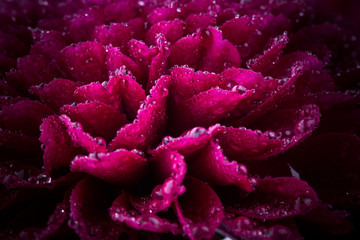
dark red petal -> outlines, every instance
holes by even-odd
[[[77,183],[71,194],[70,201],[70,218],[68,225],[78,234],[81,239],[104,239],[108,240],[112,239],[117,240],[123,231],[123,226],[116,222],[112,221],[109,215],[108,210],[113,199],[113,192],[108,185],[106,185],[98,180],[88,177]]]
[[[317,204],[318,198],[315,192],[306,182],[296,178],[286,177],[280,177],[276,178],[266,178],[259,181],[259,184],[254,192],[252,192],[249,196],[242,199],[239,198],[236,204],[228,207],[228,211],[241,215],[258,219],[280,219],[301,214],[303,215],[311,211]]]
[[[176,101],[181,101],[185,100],[212,88],[218,87],[222,87],[225,85],[223,80],[216,74],[199,71],[195,72],[193,69],[186,67],[176,67],[171,70],[171,75],[173,82],[173,94]]]
[[[274,107],[275,104],[281,100],[286,96],[291,94],[292,88],[297,81],[301,76],[303,73],[303,64],[295,64],[291,69],[291,74],[282,85],[278,87],[279,88],[275,91],[271,93],[271,96],[268,96],[268,98],[262,102],[261,102],[259,106],[248,114],[243,118],[242,118],[238,124],[241,125],[246,125],[257,119],[262,115]]]
[[[167,58],[169,55],[168,48],[169,50],[168,43],[161,35],[158,42],[159,44],[159,53],[152,59],[151,64],[149,70],[149,75],[147,84],[146,88],[146,92],[150,92],[148,91],[155,85],[155,81],[165,74],[166,70],[166,66]]]
[[[71,19],[70,20],[69,32],[72,39],[75,43],[79,42],[83,42],[88,40],[92,38],[93,33],[96,26],[99,25],[103,24],[105,20],[105,17],[103,11],[99,7],[96,7],[88,9],[79,12]]]
[[[342,109],[354,106],[359,102],[360,98],[360,91],[354,91],[350,90],[345,92],[330,92],[326,91],[313,93],[313,94],[309,93],[303,96],[299,95],[291,96],[288,97],[287,100],[278,105],[282,107],[288,108],[295,107],[299,107],[305,104],[315,104],[319,107],[321,111],[325,111]]]
[[[101,43],[93,42],[83,42],[76,45],[75,46],[71,45],[63,49],[59,54],[57,58],[57,63],[61,69],[69,79],[77,81],[83,83],[88,83],[96,81],[101,81],[106,80],[105,64],[105,50]]]
[[[20,84],[22,84],[17,88],[27,88],[31,86],[49,82],[59,75],[54,65],[50,62],[44,57],[40,55],[28,55],[17,60],[17,71],[21,80]]]
[[[90,153],[95,152],[103,152],[101,153],[107,152],[106,148],[106,144],[105,140],[99,137],[94,138],[88,133],[84,132],[80,123],[74,122],[73,123],[69,117],[65,115],[61,115],[60,117],[61,121],[66,125],[67,131],[71,138],[75,147],[79,146],[83,148]]]
[[[115,47],[109,46],[108,46],[104,49],[106,49],[106,60],[105,64],[110,77],[122,73],[119,69],[124,69],[125,67],[126,71],[130,71],[133,76],[135,76],[136,80],[140,83],[143,83],[144,79],[144,75],[138,64],[133,61],[133,60],[122,53],[121,53],[120,49]]]
[[[79,104],[76,106],[68,105],[64,106],[60,109],[60,113],[68,115],[74,122],[79,122],[83,125],[84,130],[94,136],[99,136],[103,138],[108,141],[116,136],[116,131],[121,128],[124,124],[128,123],[126,116],[118,111],[112,107],[101,102],[93,101],[94,102],[84,103]]]
[[[223,34],[224,39],[228,39],[229,41],[235,45],[238,45],[248,41],[254,34],[254,33],[256,29],[260,23],[260,19],[259,18],[254,16],[255,17],[243,16],[245,17],[234,18],[225,22],[220,28]]]
[[[210,126],[209,131],[215,139],[218,139],[220,145],[224,151],[225,155],[232,159],[240,161],[259,160],[263,160],[268,158],[281,152],[282,148],[282,141],[274,137],[276,137],[275,133],[270,131],[263,133],[249,129],[243,128],[238,128],[228,127],[217,125],[215,125],[211,127]]]
[[[116,96],[116,98],[121,98],[123,108],[129,120],[134,120],[136,117],[141,104],[145,99],[145,92],[143,88],[132,78],[128,75],[120,74],[112,78],[111,78],[106,87],[107,91],[109,92],[111,96]]]
[[[216,24],[216,20],[215,17],[208,13],[204,13],[206,14],[192,14],[188,16],[185,20],[187,33],[194,33],[198,30],[201,29],[205,29]]]
[[[159,151],[155,156],[150,159],[149,164],[151,173],[154,177],[155,184],[160,183],[154,187],[150,195],[144,196],[139,197],[134,195],[130,195],[130,201],[133,206],[140,212],[144,214],[154,213],[154,214],[164,210],[168,211],[167,210],[171,205],[179,196],[185,192],[185,188],[182,184],[186,173],[186,166],[183,155],[171,150],[165,150],[163,151]]]
[[[110,214],[111,218],[115,221],[123,222],[129,227],[138,230],[143,230],[153,232],[163,233],[170,232],[175,235],[181,232],[177,223],[172,222],[165,218],[161,218],[154,214],[139,214],[136,210],[132,209],[128,201],[125,193],[123,193],[117,197],[113,203],[110,209]]]
[[[132,39],[134,40],[129,41],[128,46],[129,44],[129,53],[131,57],[141,68],[146,74],[149,72],[150,66],[152,60],[158,53],[157,48],[150,49],[144,42],[136,40]]]
[[[324,203],[320,201],[319,205],[306,215],[301,218],[301,225],[305,225],[308,230],[307,234],[311,233],[313,236],[315,232],[317,235],[321,235],[328,236],[329,234],[334,235],[343,235],[347,234],[353,230],[353,224],[350,220],[350,213],[344,210],[336,210],[329,204]]]
[[[200,127],[196,127],[190,130],[189,130],[177,138],[173,138],[169,136],[164,137],[162,143],[155,149],[150,151],[151,154],[154,155],[161,151],[165,149],[173,150],[178,152],[186,157],[192,156],[197,153],[206,146],[209,141],[211,136],[206,129]]]
[[[104,103],[111,106],[120,111],[122,111],[121,97],[120,99],[119,94],[114,95],[110,94],[106,87],[107,82],[103,82],[103,85],[98,82],[92,82],[92,83],[85,85],[82,86],[76,89],[73,94],[73,99],[78,102],[82,102],[83,103],[89,101],[96,101]]]
[[[97,177],[107,182],[124,186],[132,185],[138,182],[144,175],[147,169],[147,160],[135,152],[128,151],[123,149],[119,149],[114,152],[106,153],[90,153],[89,156],[79,156],[74,159],[71,164],[71,170],[78,172],[84,172]]]
[[[302,238],[297,227],[295,222],[291,219],[283,221],[265,221],[265,222],[253,219],[248,217],[242,216],[235,216],[232,214],[227,214],[225,217],[224,224],[221,229],[218,229],[219,233],[229,234],[231,232],[237,236],[241,238],[247,239],[270,240],[286,239],[289,240],[298,240]]]
[[[177,14],[176,9],[176,8],[171,7],[173,8],[156,8],[148,15],[147,16],[147,21],[152,25],[162,21],[168,21],[173,20],[175,19]]]
[[[19,131],[26,135],[33,136],[37,136],[40,132],[40,126],[42,119],[54,112],[51,109],[45,105],[44,105],[39,102],[31,100],[23,100],[9,106],[4,106],[0,114],[0,127],[10,130]]]
[[[247,67],[252,70],[259,72],[266,73],[269,68],[273,67],[279,58],[282,53],[282,51],[287,45],[289,41],[289,39],[286,32],[284,34],[280,36],[273,39],[270,44],[270,47],[263,52],[262,55],[256,57],[248,60],[247,63]]]
[[[125,126],[118,131],[116,137],[112,141],[109,146],[112,151],[118,148],[135,149],[145,150],[152,147],[159,142],[165,128],[167,100],[168,92],[168,86],[170,82],[170,76],[162,76],[156,83],[156,84],[152,89],[143,106],[139,109],[137,117],[134,122]]]
[[[41,126],[42,132],[40,138],[40,140],[43,144],[45,148],[44,151],[43,162],[44,160],[44,166],[46,170],[52,170],[61,167],[68,167],[75,156],[77,152],[75,148],[72,144],[71,139],[67,132],[63,122],[56,116],[50,116],[44,120]]]
[[[218,122],[222,119],[229,113],[237,107],[237,105],[244,101],[250,93],[249,92],[242,94],[236,91],[230,91],[224,90],[217,88],[213,88],[203,92],[185,101],[177,103],[176,105],[171,108],[171,112],[169,118],[170,126],[174,132],[178,133],[192,127],[199,126],[207,127],[214,123]],[[181,114],[181,118],[177,117]]]
[[[211,27],[203,31],[204,35],[203,46],[205,48],[205,52],[200,61],[198,67],[200,70],[214,72],[219,73],[228,68],[235,67],[240,67],[241,61],[240,56],[236,48],[232,43],[227,40],[223,40],[221,31]]]
[[[181,195],[175,203],[176,214],[184,232],[190,239],[201,239],[205,238],[207,239],[213,237],[215,229],[219,226],[222,221],[224,216],[223,207],[219,198],[212,188],[205,183],[193,177],[187,177],[184,182],[185,184],[186,190],[185,194]]]
[[[200,154],[193,158],[189,163],[188,170],[189,168],[189,174],[198,178],[206,182],[211,185],[224,186],[232,185],[237,187],[247,192],[251,192],[253,190],[253,186],[250,183],[247,174],[247,169],[244,164],[240,164],[235,161],[230,162],[227,158],[222,152],[220,145],[219,145],[213,141],[210,141],[207,147],[202,150]]]
[[[169,66],[182,65],[188,65],[189,67],[196,68],[201,56],[200,54],[201,52],[201,40],[199,35],[191,35],[180,39],[173,44],[170,48],[171,52],[169,56],[168,61]]]
[[[55,79],[49,83],[45,85],[41,84],[37,86],[34,86],[29,89],[29,92],[39,97],[41,101],[47,104],[53,108],[53,109],[57,110],[64,105],[74,103],[73,95],[74,91],[81,85],[70,80],[64,79]]]
[[[307,181],[312,185],[319,195],[321,199],[337,206],[342,206],[346,208],[351,208],[360,209],[359,193],[359,181],[357,181],[360,172],[359,157],[360,142],[359,138],[351,134],[337,133],[331,133],[312,137],[297,147],[289,151],[284,157],[299,174],[301,178]]]
[[[157,40],[157,35],[162,34],[163,34],[168,41],[172,43],[176,42],[179,39],[183,36],[184,36],[184,27],[185,25],[183,21],[179,20],[175,20],[173,21],[163,21],[159,22],[151,27],[146,34],[145,40],[148,45],[154,45],[155,47]]]
[[[132,34],[130,28],[123,24],[117,24],[113,23],[115,24],[106,25],[102,25],[95,28],[93,36],[94,36],[94,40],[103,44],[104,45],[111,45],[115,47],[119,47],[122,53],[126,53],[127,51],[127,44],[130,39],[132,39]]]
[[[146,34],[145,27],[145,23],[143,19],[139,17],[140,18],[135,18],[130,20],[127,24],[127,25],[130,29],[132,33],[133,38],[138,40],[146,38],[145,37],[145,32]]]
[[[278,138],[283,141],[283,151],[284,151],[304,140],[307,137],[311,135],[314,130],[318,127],[320,120],[320,113],[319,108],[315,105],[305,105],[298,109],[281,109],[268,114],[264,116],[251,126],[258,128],[262,130],[272,130]]]
[[[41,55],[45,56],[50,59],[54,59],[63,48],[67,46],[66,39],[65,41],[64,37],[61,32],[56,31],[52,30],[54,31],[50,31],[42,32],[42,36],[41,40],[33,45],[32,46],[30,50],[30,55]]]
[[[120,2],[115,2],[107,5],[104,10],[104,14],[106,19],[106,22],[126,22],[136,17],[136,6],[133,1],[122,1]]]
[[[35,189],[40,188],[49,188],[52,184],[52,180],[51,176],[47,173],[42,172],[37,168],[31,165],[24,163],[17,162],[11,161],[9,162],[0,162],[0,182],[6,189],[25,188],[31,188]]]

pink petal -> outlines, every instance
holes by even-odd
[[[73,95],[74,91],[81,85],[70,80],[64,79],[55,79],[47,84],[39,84],[41,85],[31,87],[29,90],[30,93],[34,94],[40,98],[42,102],[46,103],[54,109],[57,110],[64,105],[74,103]]]
[[[187,33],[192,34],[190,33],[194,33],[198,30],[201,29],[205,29],[216,24],[216,20],[215,17],[207,13],[205,14],[192,14],[188,16],[185,20]]]
[[[135,152],[128,151],[123,149],[119,149],[114,152],[106,153],[90,153],[89,156],[79,156],[74,159],[71,164],[71,170],[77,172],[84,172],[97,177],[107,182],[124,186],[132,185],[139,181],[143,177],[146,172],[147,168],[147,160]]]
[[[232,185],[238,187],[244,191],[249,192],[253,191],[253,187],[250,183],[247,174],[247,169],[244,164],[239,164],[235,161],[230,162],[227,157],[223,155],[220,145],[219,145],[213,141],[210,141],[207,147],[202,150],[200,154],[192,159],[189,163],[188,170],[189,168],[189,174],[198,178],[206,182],[211,185],[224,186]]]
[[[163,21],[159,22],[151,27],[146,34],[145,40],[148,45],[156,45],[157,35],[162,34],[163,34],[168,41],[172,43],[176,42],[179,39],[183,36],[184,36],[184,22],[180,20],[175,20],[173,21]]]
[[[86,9],[79,12],[74,15],[70,20],[69,32],[72,39],[74,43],[82,42],[86,41],[92,38],[93,33],[96,26],[101,25],[104,23],[105,19],[104,13],[101,11],[103,10],[98,7],[93,7],[95,8]]]
[[[94,136],[99,136],[103,138],[108,141],[112,139],[116,135],[116,131],[128,122],[125,115],[119,112],[112,107],[100,102],[95,101],[87,103],[82,103],[75,106],[69,105],[64,106],[60,109],[60,113],[68,115],[73,121],[81,123],[85,131],[89,133]]]
[[[201,40],[199,36],[200,35],[193,36],[195,35],[191,35],[180,39],[173,44],[170,48],[170,54],[168,60],[168,62],[169,66],[182,65],[188,65],[189,67],[196,68],[201,56],[200,54],[201,52]]]
[[[238,45],[248,41],[254,34],[255,31],[260,23],[260,19],[258,17],[252,16],[254,17],[245,16],[244,17],[234,18],[225,22],[220,28],[223,34],[224,39],[228,39],[229,41],[235,45]]]
[[[208,73],[200,71],[195,72],[193,69],[185,67],[176,67],[171,70],[171,75],[173,82],[173,88],[175,101],[181,101],[195,96],[200,93],[216,87],[222,87],[225,85],[223,80],[217,75],[212,73]]]
[[[136,10],[134,2],[130,1],[124,1],[120,2],[115,2],[107,5],[104,10],[104,14],[106,19],[106,22],[126,22],[136,17]]]
[[[229,91],[216,88],[212,88],[212,89],[202,92],[195,96],[185,101],[177,103],[174,107],[173,105],[169,114],[169,120],[172,131],[178,133],[192,127],[199,126],[207,127],[214,123],[218,122],[222,119],[229,113],[236,108],[236,106],[246,99],[249,94],[249,92],[242,94],[236,91]],[[179,113],[183,117],[179,118]]]
[[[64,73],[69,79],[77,81],[83,83],[88,83],[96,81],[101,81],[106,79],[105,64],[105,50],[102,45],[102,44],[94,42],[83,42],[76,45],[75,46],[71,45],[63,49],[59,54],[57,58],[57,62],[59,66]]]
[[[247,63],[247,67],[252,70],[259,72],[265,73],[268,69],[272,67],[279,58],[282,53],[282,51],[287,45],[289,41],[289,37],[288,39],[287,34],[286,31],[284,34],[280,36],[273,39],[269,48],[264,51],[261,56],[255,56],[257,57],[248,60]]]
[[[293,87],[296,82],[301,76],[303,73],[303,65],[301,64],[295,64],[291,69],[291,75],[285,79],[287,80],[273,92],[271,93],[272,95],[267,97],[266,101],[261,102],[259,106],[244,117],[240,120],[239,125],[246,125],[251,122],[258,118],[266,112],[273,108],[273,106],[283,98],[286,96],[291,94],[291,91]]]
[[[123,74],[119,74],[118,76],[111,78],[106,87],[110,95],[114,96],[121,95],[116,98],[121,97],[122,104],[125,112],[129,120],[134,120],[136,117],[141,104],[145,99],[145,92],[143,88],[132,78],[128,75]]]
[[[164,137],[162,143],[155,149],[150,151],[151,154],[154,155],[161,151],[165,149],[173,150],[178,152],[186,157],[188,157],[196,154],[207,145],[211,137],[211,136],[206,129],[200,127],[196,127],[187,131],[177,138],[173,138],[169,136]]]
[[[203,31],[204,36],[203,45],[204,49],[205,47],[205,52],[200,62],[198,67],[200,70],[213,72],[218,73],[228,68],[235,67],[235,68],[240,66],[241,62],[240,56],[237,50],[234,45],[227,40],[223,40],[221,31],[211,27]]]
[[[220,145],[224,151],[225,155],[232,159],[238,160],[240,162],[244,161],[257,160],[263,160],[268,158],[281,152],[283,147],[281,140],[275,138],[275,133],[271,131],[259,134],[259,132],[244,128],[238,128],[228,127],[217,125],[215,125],[211,127],[210,126],[209,130],[213,137],[218,140]]]
[[[71,138],[73,142],[73,145],[77,147],[79,146],[85,149],[88,153],[95,152],[99,152],[103,153],[107,152],[106,148],[106,144],[105,140],[99,137],[94,138],[88,133],[84,132],[80,123],[74,122],[73,123],[69,117],[65,115],[61,115],[60,118],[62,122],[63,122],[67,129],[67,131]]]
[[[147,21],[152,25],[162,21],[168,21],[173,20],[175,19],[177,15],[176,8],[156,8],[148,15],[147,16]]]
[[[73,145],[70,137],[64,124],[59,118],[54,116],[50,116],[44,120],[41,126],[42,132],[40,138],[39,138],[45,148],[44,151],[44,157],[43,155],[45,169],[52,171],[51,170],[61,167],[69,167],[72,160],[78,152]]]
[[[155,86],[152,89],[143,106],[139,109],[137,117],[134,122],[125,126],[118,131],[116,136],[110,144],[110,149],[113,150],[120,148],[145,150],[153,146],[160,141],[160,137],[163,136],[164,127],[166,119],[166,110],[168,91],[168,87],[170,80],[170,76],[163,76],[157,81]]]
[[[123,53],[127,53],[127,44],[130,39],[132,39],[132,33],[130,29],[130,28],[123,24],[114,24],[116,23],[109,25],[103,25],[96,27],[93,34],[94,38],[94,40],[103,44],[104,45],[111,45],[115,47],[119,47],[121,52]]]
[[[141,69],[138,64],[133,61],[133,60],[122,53],[121,53],[119,48],[109,46],[105,48],[106,50],[106,60],[105,64],[110,77],[116,75],[118,75],[119,69],[121,69],[125,67],[126,70],[130,71],[139,83],[143,83],[145,77]]]

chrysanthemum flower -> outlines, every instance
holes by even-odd
[[[0,5],[0,92],[1,96],[0,129],[0,239],[193,239],[247,239],[276,240],[280,239],[351,238],[359,234],[360,184],[360,140],[358,136],[360,127],[359,95],[358,40],[348,20],[327,18],[335,13],[323,11],[314,1],[255,0],[249,1],[208,0],[150,1],[100,0],[4,1]]]

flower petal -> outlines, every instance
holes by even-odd
[[[178,138],[173,138],[169,136],[164,137],[162,143],[155,149],[150,151],[150,154],[154,156],[156,154],[160,151],[166,149],[173,150],[178,152],[186,157],[192,156],[197,153],[206,146],[209,141],[211,136],[207,130],[203,128],[199,127],[194,128],[189,130],[182,134]]]
[[[88,83],[96,81],[100,81],[105,80],[106,75],[105,68],[105,50],[102,45],[102,44],[94,42],[83,42],[76,45],[75,46],[71,45],[63,49],[59,54],[57,58],[57,62],[59,66],[64,73],[69,79],[77,81],[83,83]]]
[[[204,35],[203,46],[205,48],[205,52],[201,60],[200,60],[198,68],[203,71],[206,71],[218,73],[228,68],[235,67],[235,68],[240,66],[241,62],[240,56],[236,48],[232,43],[227,40],[223,40],[221,31],[211,27],[203,31]]]
[[[253,187],[249,181],[247,174],[247,169],[244,164],[240,164],[235,161],[230,162],[227,157],[223,155],[220,145],[219,145],[213,141],[210,141],[207,147],[202,150],[199,155],[198,155],[189,161],[189,174],[198,178],[206,182],[211,185],[221,186],[225,186],[232,185],[238,187],[244,191],[249,192],[253,191]]]
[[[75,148],[72,144],[70,136],[67,134],[67,130],[62,121],[58,117],[54,116],[50,116],[44,120],[41,126],[42,131],[41,135],[39,139],[43,144],[45,146],[43,159],[44,163],[44,168],[51,171],[52,170],[61,167],[68,167],[75,156],[77,152]]]
[[[136,118],[132,124],[128,124],[119,130],[116,137],[112,141],[109,146],[110,150],[114,150],[118,148],[134,149],[145,150],[152,147],[159,141],[165,128],[167,99],[168,93],[168,87],[170,80],[170,76],[163,76],[156,82],[145,102],[138,112],[137,119]]]
[[[30,93],[34,94],[39,97],[41,101],[49,105],[54,109],[57,110],[64,105],[74,103],[73,95],[74,91],[81,85],[70,80],[64,79],[55,79],[49,83],[44,85],[42,84],[35,86],[31,87],[29,90]]]
[[[140,214],[135,210],[131,208],[129,203],[125,194],[119,195],[113,203],[110,209],[110,214],[111,218],[115,221],[123,222],[129,227],[138,230],[143,230],[153,232],[163,233],[170,232],[175,235],[180,233],[180,230],[178,224],[168,220],[169,219],[161,218],[154,214]]]
[[[75,106],[69,105],[64,106],[60,109],[60,113],[68,115],[73,121],[81,123],[85,131],[89,133],[94,136],[99,136],[103,138],[108,141],[115,137],[117,130],[128,122],[125,115],[119,112],[112,107],[106,104],[96,101],[86,103],[81,103]]]
[[[84,131],[80,123],[74,122],[73,123],[69,117],[65,115],[61,115],[60,117],[61,121],[66,125],[67,131],[71,138],[73,142],[72,144],[77,147],[79,146],[83,148],[90,153],[93,152],[107,152],[106,148],[106,144],[105,140],[99,137],[94,138],[88,133],[84,132]]]
[[[114,152],[106,153],[96,153],[98,152],[91,153],[87,156],[79,156],[74,159],[71,164],[71,170],[78,172],[84,172],[97,177],[113,184],[117,184],[125,186],[133,185],[139,181],[147,170],[147,162],[145,158],[135,152],[128,151],[124,149],[119,149]]]
[[[238,202],[234,205],[227,208],[230,212],[257,219],[280,219],[301,214],[303,215],[311,211],[317,204],[318,198],[314,190],[305,182],[296,178],[286,177],[280,177],[276,178],[269,178],[260,180],[256,190],[249,195],[249,196],[242,199],[238,197]]]
[[[172,150],[165,150],[157,152],[149,161],[149,166],[154,179],[155,184],[160,183],[154,187],[151,194],[147,196],[143,196],[139,197],[132,194],[128,196],[133,207],[143,214],[147,214],[151,213],[154,214],[164,210],[167,210],[178,197],[185,192],[185,188],[182,184],[186,173],[186,164],[182,155]]]
[[[186,190],[185,194],[181,195],[175,203],[175,208],[178,219],[183,229],[184,233],[191,239],[196,239],[211,238],[215,230],[220,224],[223,219],[224,214],[222,205],[218,196],[207,184],[193,177],[187,177],[184,182],[185,184]]]
[[[31,136],[37,136],[40,132],[40,128],[39,128],[43,118],[53,113],[51,109],[45,105],[39,102],[31,100],[23,100],[9,106],[4,106],[0,114],[0,127],[5,129],[12,130],[21,131],[23,134]]]
[[[113,190],[102,182],[93,178],[88,177],[77,183],[72,191],[70,199],[70,219],[68,224],[78,235],[82,239],[107,239],[105,240],[114,239],[114,240],[118,239],[123,230],[123,226],[120,224],[111,220],[107,210],[111,206],[111,202],[113,199]]]

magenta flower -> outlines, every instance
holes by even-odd
[[[232,1],[228,0],[130,1],[120,0],[2,1],[0,5],[0,91],[1,95],[0,130],[0,239],[193,239],[259,239],[263,240],[324,238],[329,239],[352,239],[359,235],[360,185],[359,93],[359,43],[348,18],[331,20],[336,12],[321,9],[321,2],[270,0]]]

